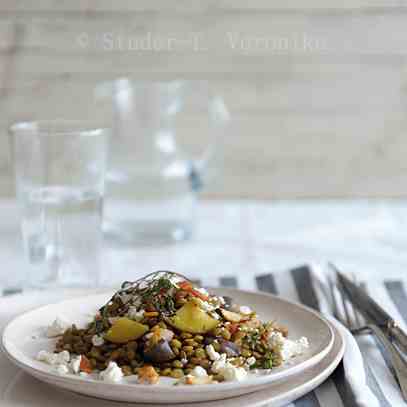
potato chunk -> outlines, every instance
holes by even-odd
[[[196,302],[191,300],[180,308],[173,317],[168,318],[168,323],[177,329],[183,332],[187,332],[197,334],[202,334],[212,330],[217,326],[219,322],[214,318],[213,318],[199,306]]]
[[[118,319],[112,326],[108,331],[104,338],[109,341],[115,343],[126,343],[133,340],[137,339],[146,333],[149,329],[149,327],[138,322],[132,320],[128,318],[123,317]]]

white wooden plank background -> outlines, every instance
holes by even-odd
[[[110,117],[110,109],[92,101],[93,88],[100,81],[126,74],[139,78],[207,78],[225,99],[231,111],[233,120],[216,162],[217,172],[206,192],[209,197],[296,198],[325,197],[405,197],[407,193],[406,135],[407,127],[407,0],[333,0],[291,1],[261,0],[248,2],[241,0],[183,1],[111,1],[0,0],[0,195],[12,195],[12,168],[6,128],[13,120],[61,117]],[[188,117],[180,117],[177,124],[183,140],[193,147],[207,137],[203,112],[194,112]],[[173,38],[177,44],[172,50],[144,51],[135,48],[136,41],[145,40],[149,35],[161,41]],[[202,49],[197,52],[189,38],[199,32]],[[102,40],[107,33],[115,40],[113,51]],[[303,48],[304,37],[311,46]]]

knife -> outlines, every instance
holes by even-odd
[[[402,351],[407,354],[407,335],[398,325],[394,319],[361,288],[342,273],[335,268],[338,281],[341,284],[349,299],[360,312],[364,315],[367,320],[381,328],[390,338],[394,340]]]

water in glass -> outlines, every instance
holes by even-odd
[[[22,208],[22,229],[25,248],[31,267],[31,273],[35,273],[35,280],[38,285],[49,285],[58,284],[66,286],[89,286],[95,283],[95,272],[99,267],[98,260],[100,256],[101,244],[101,237],[100,228],[102,208],[102,195],[96,190],[54,186],[23,191],[21,198]]]

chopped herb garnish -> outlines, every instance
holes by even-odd
[[[254,349],[259,342],[261,336],[259,331],[255,330],[251,332],[248,332],[246,336],[245,335],[244,340],[251,349]]]
[[[180,290],[179,286],[177,285],[177,281],[186,281],[190,283],[188,279],[180,274],[168,271],[159,271],[150,274],[134,282],[127,281],[122,284],[121,288],[111,299],[108,303],[99,310],[103,320],[107,320],[108,314],[111,310],[112,304],[114,304],[115,309],[120,309],[120,314],[126,313],[136,300],[139,308],[147,305],[151,305],[159,312],[166,316],[172,315],[176,311],[173,297],[174,295],[173,290]],[[122,297],[124,295],[133,297],[124,303]]]
[[[263,364],[263,368],[266,369],[271,369],[273,366],[273,359],[274,357],[273,352],[266,352],[264,356]]]

